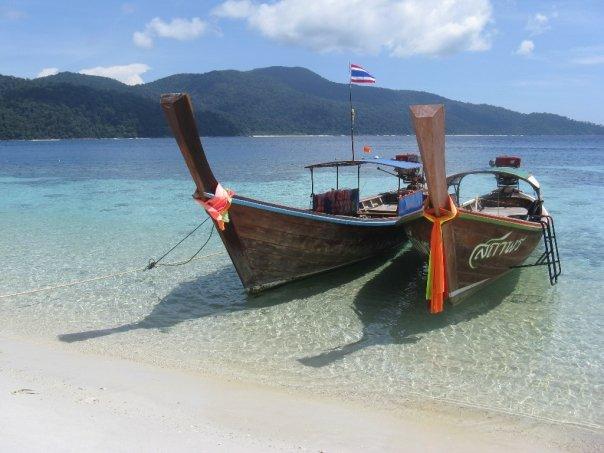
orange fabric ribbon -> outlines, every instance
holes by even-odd
[[[218,183],[213,197],[206,201],[198,199],[196,201],[203,206],[206,211],[215,222],[222,232],[225,228],[225,223],[229,223],[229,218],[228,211],[231,205],[234,192],[228,189],[226,190]]]
[[[426,299],[430,300],[430,313],[439,313],[443,311],[444,298],[447,291],[445,256],[442,235],[442,224],[455,218],[458,213],[456,206],[449,195],[449,209],[439,208],[440,216],[435,216],[435,208],[429,208],[430,197],[426,201],[423,213],[424,217],[433,223],[430,241],[430,249],[428,275],[426,290]]]

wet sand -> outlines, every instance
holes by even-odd
[[[221,451],[464,451],[595,451],[604,447],[604,436],[602,432],[459,407],[431,403],[422,408],[408,407],[395,411],[382,411],[355,403],[324,399],[236,382],[225,381],[118,359],[76,353],[50,344],[40,344],[9,338],[0,339],[0,451],[133,451]]]

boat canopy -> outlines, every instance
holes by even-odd
[[[454,185],[459,185],[464,177],[471,174],[488,174],[509,176],[517,178],[526,182],[533,187],[533,189],[539,194],[540,185],[536,178],[531,173],[521,169],[510,167],[492,167],[494,168],[489,168],[467,171],[451,175],[447,177],[447,183],[449,186]]]
[[[398,161],[393,159],[389,159],[377,158],[379,159],[355,160],[348,160],[334,161],[309,165],[304,168],[310,169],[321,168],[336,167],[359,166],[367,164],[381,165],[399,169],[418,169],[423,166],[419,163],[403,161]]]

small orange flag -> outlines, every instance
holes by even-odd
[[[363,149],[363,152],[368,154],[372,152],[372,150],[371,146],[365,145]]]

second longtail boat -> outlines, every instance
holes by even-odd
[[[492,167],[445,176],[445,115],[443,105],[419,105],[411,107],[411,114],[424,167],[429,196],[422,215],[407,224],[406,229],[415,248],[429,257],[429,269],[427,287],[427,297],[430,301],[430,312],[435,313],[442,311],[444,301],[458,302],[479,288],[517,267],[540,265],[547,266],[551,284],[555,283],[561,271],[553,219],[543,205],[539,183],[532,175],[519,169],[520,159],[516,157],[500,157],[495,160]],[[460,202],[460,184],[467,176],[475,174],[492,174],[497,188],[485,194]],[[534,264],[523,264],[539,244],[543,240],[545,250]],[[534,191],[533,195],[523,192],[520,187],[520,182],[526,183]]]

